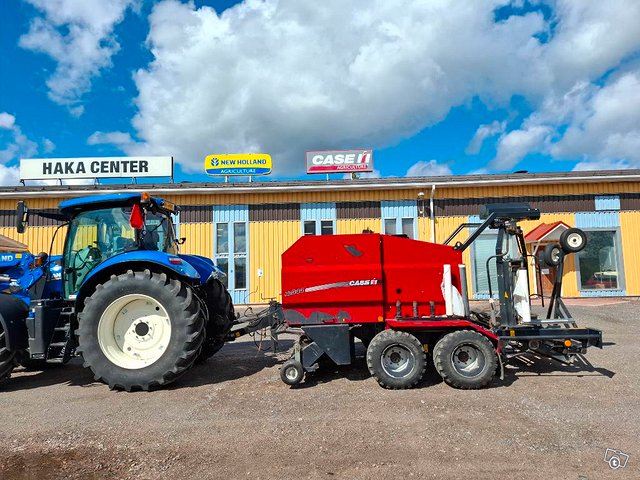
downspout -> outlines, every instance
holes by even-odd
[[[436,189],[436,185],[432,183],[432,187],[430,197],[430,207],[431,239],[431,243],[435,243],[435,221],[434,202],[434,198]]]

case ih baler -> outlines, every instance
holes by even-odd
[[[282,283],[283,313],[290,330],[300,334],[292,358],[282,366],[281,375],[284,382],[291,385],[299,383],[307,372],[315,370],[321,357],[327,357],[339,365],[351,364],[354,354],[354,337],[359,338],[367,348],[366,359],[370,372],[384,388],[411,388],[420,381],[429,363],[433,364],[446,383],[457,388],[480,388],[488,384],[510,357],[532,352],[569,363],[590,346],[602,347],[602,334],[599,330],[577,327],[560,297],[564,255],[580,251],[586,244],[586,236],[581,230],[571,229],[563,234],[560,243],[549,246],[544,253],[546,264],[559,270],[546,318],[542,319],[531,313],[527,254],[522,230],[516,223],[521,220],[539,219],[541,213],[525,204],[512,205],[489,205],[481,211],[482,224],[463,224],[452,234],[447,243],[466,227],[476,228],[468,240],[454,246],[434,244],[396,236],[373,234],[314,236],[303,236],[283,254]],[[495,255],[487,261],[487,276],[493,260],[497,269],[497,284],[492,286],[489,275],[490,291],[498,295],[489,312],[472,311],[469,305],[466,268],[462,263],[462,253],[486,228],[497,232]]]

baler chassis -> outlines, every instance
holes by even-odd
[[[459,388],[480,388],[488,384],[499,370],[499,377],[504,378],[504,364],[514,357],[528,353],[545,356],[566,364],[572,363],[576,355],[584,354],[590,346],[602,348],[602,331],[590,328],[579,328],[560,297],[564,256],[578,250],[574,241],[573,248],[558,245],[548,266],[558,269],[546,319],[540,319],[530,312],[530,291],[527,283],[525,302],[522,298],[522,278],[528,278],[527,257],[522,231],[516,224],[518,220],[539,218],[539,212],[524,205],[490,205],[484,210],[485,221],[480,224],[464,224],[477,228],[467,241],[455,244],[454,250],[463,251],[487,228],[497,229],[496,258],[498,302],[490,301],[491,313],[472,311],[468,302],[465,267],[461,264],[459,274],[462,303],[457,310],[449,305],[446,290],[451,287],[451,266],[445,265],[442,288],[447,308],[445,314],[436,314],[435,301],[430,301],[427,315],[418,315],[418,301],[404,303],[396,300],[393,318],[379,318],[377,322],[355,323],[346,308],[335,314],[319,308],[305,314],[284,304],[283,317],[289,327],[287,331],[299,334],[299,340],[295,343],[292,356],[281,368],[281,378],[287,384],[294,385],[302,381],[306,373],[315,371],[321,358],[326,357],[338,365],[348,365],[354,360],[355,338],[360,338],[367,349],[367,364],[372,375],[385,388],[408,388],[417,384],[428,364],[426,355],[447,384]],[[510,256],[505,238],[514,237],[520,254]],[[332,288],[340,282],[310,287],[309,291]],[[344,245],[351,250],[359,252],[353,245]],[[293,296],[300,290],[291,289]],[[445,243],[453,239],[459,229]],[[402,314],[412,310],[413,315]]]

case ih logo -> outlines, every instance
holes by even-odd
[[[362,172],[369,172],[373,171],[372,149],[361,149],[359,150],[321,151],[310,151],[306,152],[306,159],[307,173],[318,173],[351,172],[355,171]]]

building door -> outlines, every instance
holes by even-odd
[[[230,206],[214,206],[214,262],[227,274],[222,280],[231,294],[234,304],[244,304],[248,302],[249,295],[248,254],[248,209],[246,205],[232,205]]]

